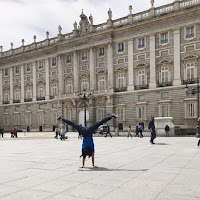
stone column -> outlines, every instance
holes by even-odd
[[[112,45],[110,42],[108,45],[108,59],[107,57],[108,61],[107,59],[108,67],[108,90],[109,88],[112,92],[113,91],[114,85],[114,75],[113,60],[113,50]]]
[[[128,41],[128,91],[130,91],[134,90],[134,78],[133,63],[133,40],[129,40],[131,41]]]
[[[2,77],[2,73],[3,73],[1,69],[0,72],[0,106],[2,104],[3,100],[3,89],[2,85],[3,85]]]
[[[74,92],[77,93],[79,92],[79,72],[78,63],[77,52],[74,52],[73,55],[73,71],[74,75],[73,73],[74,79]]]
[[[25,102],[24,101],[24,65],[22,65],[21,68],[21,103]]]
[[[13,69],[11,66],[10,71],[10,104],[14,103],[13,102]]]
[[[174,75],[173,86],[180,86],[181,84],[181,79],[180,64],[180,30],[175,30],[174,33]]]
[[[49,100],[50,96],[50,95],[49,92],[50,94],[49,81],[49,75],[50,77],[49,72],[49,59],[46,59],[45,62],[45,74],[46,88],[46,93],[45,100]]]
[[[155,35],[151,35],[153,36],[150,36],[150,79],[149,88],[151,89],[156,88],[156,70],[155,55]]]
[[[89,66],[90,72],[90,90],[93,91],[96,89],[95,85],[96,87],[95,80],[96,80],[95,75],[96,77],[95,69],[94,54],[93,50],[94,49],[90,48],[90,68]]]
[[[34,63],[36,62],[32,63],[33,75],[33,101],[35,102],[37,97],[36,90],[36,63]]]
[[[58,80],[59,84],[58,82],[59,87],[58,85],[59,89],[58,87],[59,95],[59,96],[63,95],[64,81],[64,72],[62,68],[62,58],[60,54],[57,58],[58,60]]]

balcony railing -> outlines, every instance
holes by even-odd
[[[3,104],[10,104],[10,101],[3,101]]]
[[[50,99],[54,99],[56,97],[54,96],[50,96]]]
[[[37,97],[37,101],[40,101],[45,100],[45,97]]]
[[[148,85],[137,85],[136,87],[135,85],[135,90],[137,90],[148,89]]]
[[[22,101],[18,100],[13,100],[13,103],[20,103]]]
[[[197,79],[187,79],[189,80],[184,80],[182,81],[182,85],[190,84],[194,84],[197,83]]]
[[[31,102],[32,100],[32,98],[28,98],[23,100],[25,101],[23,102]]]
[[[124,88],[115,88],[115,92],[122,92],[127,91],[127,87],[122,87]]]
[[[189,33],[191,34],[186,34],[186,38],[193,38],[194,37],[194,33]]]
[[[172,82],[160,82],[162,83],[158,83],[158,87],[165,87],[172,86]]]

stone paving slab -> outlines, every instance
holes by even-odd
[[[10,138],[5,135],[6,138],[0,138],[0,200],[41,200],[61,200],[124,200],[200,200],[200,148],[196,147],[198,139],[193,137],[170,137],[172,138],[159,137],[155,140],[156,144],[151,146],[148,137],[140,138],[112,137],[114,138],[94,137],[95,147],[96,152],[95,159],[95,164],[100,168],[92,169],[91,158],[86,160],[86,165],[84,169],[79,168],[82,160],[80,159],[82,139],[77,140],[77,133],[72,133],[67,141],[62,141],[54,139],[52,134],[47,134],[40,135],[32,133],[29,137],[21,134],[19,138]]]

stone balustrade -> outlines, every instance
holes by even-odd
[[[161,15],[169,13],[173,11],[181,10],[195,5],[200,4],[200,0],[184,0],[180,1],[176,1],[170,4],[169,4],[155,8],[151,8],[150,10],[145,11],[135,14],[132,15],[133,19],[133,23],[138,21],[147,19],[155,15]],[[7,51],[1,52],[1,58],[16,54],[25,52],[30,51],[36,48],[36,49],[41,48],[47,45],[52,45],[58,42],[58,37],[53,37],[55,38],[50,38],[48,43],[46,43],[46,40],[41,41],[32,43],[32,44],[21,47],[15,49],[11,49]],[[117,19],[112,21],[113,25],[113,27],[117,27],[119,26],[128,24],[130,15],[127,16],[119,19]],[[96,29],[96,31],[99,31],[107,29],[109,27],[107,23],[108,22],[97,25],[95,25]],[[67,40],[73,38],[73,32],[70,33],[62,35],[64,40]],[[153,12],[150,11],[154,10],[153,11]]]

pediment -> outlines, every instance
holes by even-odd
[[[159,62],[158,63],[159,65],[166,64],[171,64],[172,62],[173,61],[166,59],[164,59]]]
[[[145,63],[140,63],[142,64],[139,64],[135,67],[138,68],[143,67],[147,67],[149,66]]]
[[[198,56],[194,54],[190,54],[192,55],[188,55],[183,58],[183,60],[187,60],[198,59]]]

